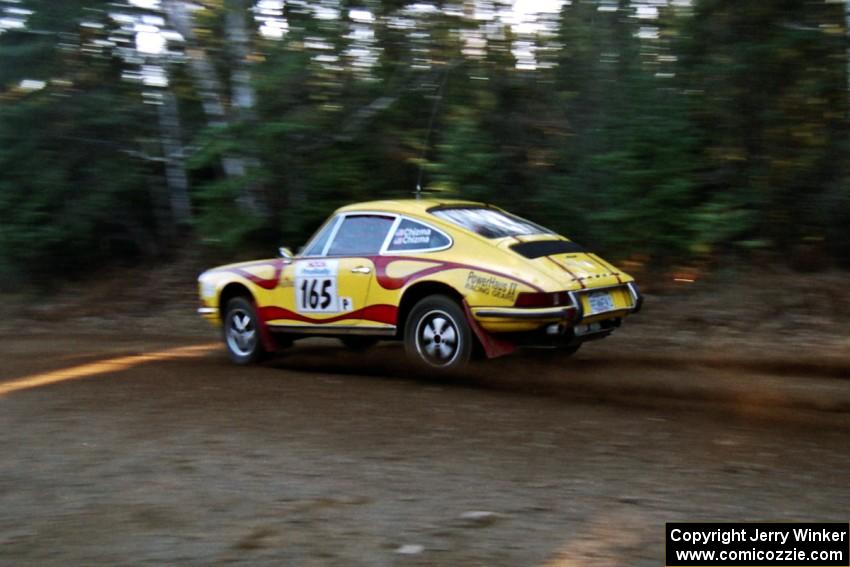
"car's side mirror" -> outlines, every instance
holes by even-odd
[[[279,256],[285,260],[291,260],[295,257],[291,250],[287,247],[280,247],[278,250]]]

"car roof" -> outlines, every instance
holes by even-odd
[[[442,206],[473,206],[477,207],[488,206],[483,203],[463,200],[449,199],[423,198],[418,199],[380,200],[351,204],[340,208],[337,212],[346,212],[369,211],[399,213],[418,214],[424,214],[429,210],[435,207]]]

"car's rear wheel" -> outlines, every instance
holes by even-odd
[[[248,364],[259,361],[265,353],[260,339],[259,324],[255,308],[252,302],[243,297],[237,297],[228,301],[223,322],[223,329],[224,341],[231,360],[237,364]]]
[[[473,348],[473,338],[472,331],[461,307],[449,297],[438,295],[433,295],[420,300],[413,308],[407,320],[405,328],[405,348],[408,355],[413,359],[431,368],[442,370],[452,370],[464,366],[470,359]]]

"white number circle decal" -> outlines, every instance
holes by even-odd
[[[337,289],[337,260],[306,260],[297,264],[296,271],[295,291],[296,309],[301,312],[319,312],[330,313],[339,311],[339,301]]]

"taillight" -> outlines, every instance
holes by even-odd
[[[520,292],[515,302],[515,307],[534,308],[539,308],[563,306],[571,305],[571,301],[567,292]]]

